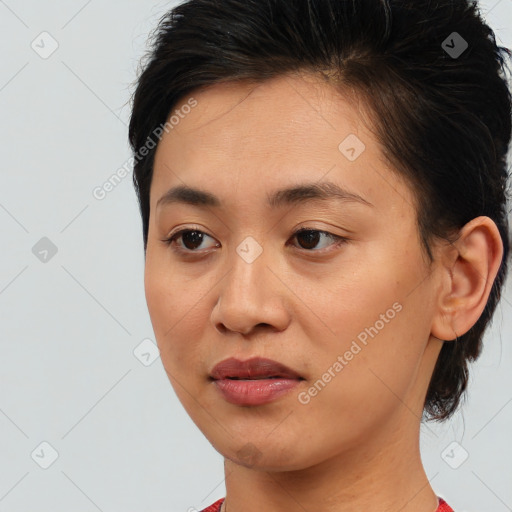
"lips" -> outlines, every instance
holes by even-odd
[[[242,361],[235,358],[229,358],[224,360],[216,365],[209,376],[214,380],[230,379],[237,380],[253,380],[275,378],[282,378],[304,380],[299,374],[283,364],[270,359],[256,357],[245,361]]]
[[[281,363],[268,359],[256,357],[245,361],[241,361],[235,358],[229,358],[216,365],[211,372],[210,379],[217,390],[226,401],[234,405],[247,407],[264,405],[274,401],[288,394],[294,389],[301,385],[301,381],[305,380],[296,372]]]

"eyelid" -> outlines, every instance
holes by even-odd
[[[172,247],[176,239],[180,237],[183,233],[190,232],[198,232],[211,238],[215,240],[214,236],[210,235],[199,226],[186,226],[170,232],[170,234],[165,238],[160,241],[164,242],[167,245],[171,247],[174,252],[185,255],[190,255],[201,254],[201,251],[194,251],[183,249],[180,247]]]
[[[166,237],[166,239],[168,239],[187,231],[197,231],[209,235],[207,236],[212,236],[207,234],[201,226],[192,224],[193,225],[177,228],[176,230],[172,230]]]

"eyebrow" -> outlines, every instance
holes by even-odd
[[[323,182],[321,183],[303,183],[279,190],[267,195],[267,205],[274,209],[288,205],[304,203],[314,200],[336,200],[344,202],[357,202],[368,206],[373,207],[371,203],[359,195],[344,189],[338,185],[332,182]],[[218,197],[211,193],[185,185],[179,185],[168,190],[157,202],[156,208],[175,203],[181,203],[201,207],[209,207],[222,208],[222,202]]]

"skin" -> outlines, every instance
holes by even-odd
[[[216,450],[225,457],[226,499],[222,512],[280,512],[292,510],[407,512],[435,512],[438,499],[429,483],[420,459],[419,429],[425,395],[442,343],[468,331],[483,311],[504,250],[495,223],[483,216],[469,222],[454,245],[440,241],[433,245],[434,263],[429,263],[420,245],[412,189],[386,164],[382,148],[368,128],[359,105],[314,75],[285,75],[257,85],[244,82],[219,84],[194,92],[198,105],[161,139],[157,149],[150,195],[150,218],[145,270],[145,289],[149,311],[164,368],[183,407]],[[215,364],[231,356],[244,360],[256,356],[278,360],[305,378],[295,390],[266,405],[244,407],[226,402],[208,377]],[[364,198],[371,206],[353,201],[317,200],[270,209],[265,198],[272,191],[302,182],[330,181]],[[308,404],[299,403],[298,392],[308,390],[349,348],[360,332],[374,324],[396,302],[403,307]],[[158,199],[171,187],[184,184],[213,193],[223,202],[221,208],[175,203],[156,208]],[[193,256],[181,256],[162,240],[182,228],[205,232],[203,242],[179,238],[174,243]],[[355,134],[367,147],[355,161],[349,161],[337,147],[350,134]],[[300,226],[349,238],[340,246],[321,233],[315,244],[292,234]],[[264,250],[251,264],[242,259],[235,249],[250,235]]]

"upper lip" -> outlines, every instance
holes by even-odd
[[[214,367],[210,375],[215,380],[228,378],[251,379],[274,377],[283,377],[297,379],[302,379],[299,374],[283,364],[273,360],[259,357],[252,358],[244,361],[231,357],[220,362]]]

